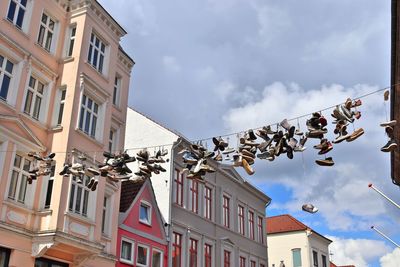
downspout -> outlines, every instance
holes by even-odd
[[[174,158],[175,153],[174,152],[176,147],[181,144],[182,140],[180,137],[173,144],[171,150],[170,171],[169,192],[169,198],[168,227],[168,233],[167,237],[168,247],[168,266],[172,266],[172,243],[171,239],[172,233],[172,220],[171,216],[172,206],[172,192],[173,192],[172,188],[173,184],[174,168]]]
[[[266,250],[266,266],[269,266],[268,251],[268,237],[266,229],[265,230],[266,235],[265,233]],[[266,204],[265,207],[265,212],[267,208],[270,204],[271,204],[272,200],[270,197],[269,200]]]

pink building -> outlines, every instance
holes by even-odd
[[[117,267],[133,266],[138,266],[149,267],[147,266],[158,267],[167,266],[168,262],[167,244],[167,240],[164,228],[164,223],[156,201],[150,178],[145,181],[135,183],[129,182],[123,182],[121,192],[118,238],[117,244],[118,258]]]
[[[120,47],[120,39],[127,33],[96,0],[1,0],[0,6],[0,267],[53,266],[115,266],[116,256],[120,185],[100,176],[96,190],[87,187],[87,176],[81,184],[72,176],[65,177],[58,175],[66,161],[77,162],[77,156],[87,156],[86,164],[95,166],[103,160],[101,151],[123,150],[124,144],[126,113],[130,75],[134,62]],[[29,172],[36,163],[27,155],[31,150],[46,155],[51,152],[56,152],[51,173],[28,182]]]

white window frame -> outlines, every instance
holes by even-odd
[[[94,31],[92,31],[90,36],[88,50],[87,62],[100,73],[103,74],[107,72],[106,64],[107,62],[108,48],[108,44]],[[101,63],[101,56],[103,56],[102,61]],[[102,51],[102,47],[104,47],[104,51]],[[98,40],[98,47],[96,44]],[[97,53],[97,56],[94,55]]]
[[[10,80],[7,91],[7,95],[6,98],[0,98],[2,100],[8,102],[9,98],[8,96],[9,96],[11,90],[10,89],[12,86],[12,84],[16,67],[16,64],[6,56],[5,56],[2,54],[0,54],[1,57],[3,57],[3,61],[1,65],[0,66],[0,91],[1,91],[4,80],[4,75],[8,76]],[[12,73],[6,71],[7,62],[11,63],[13,65],[12,68]]]
[[[62,126],[65,109],[65,105],[67,93],[67,88],[64,84],[63,86],[59,87],[56,93],[55,100],[54,108],[53,124],[55,126]]]
[[[119,107],[120,105],[120,99],[122,84],[122,78],[120,75],[116,74],[114,79],[113,94],[112,98],[113,96],[112,102],[114,106]]]
[[[110,226],[111,208],[111,202],[112,200],[110,195],[105,194],[103,198],[102,215],[102,225],[101,230],[102,228],[102,234],[108,236],[110,235]]]
[[[69,187],[69,193],[68,206],[67,208],[69,212],[85,217],[90,218],[90,214],[89,212],[91,208],[90,193],[90,189],[88,189],[86,185],[90,182],[90,178],[84,175],[82,179],[83,183],[81,184],[77,183],[76,178],[77,177],[71,176],[71,183]],[[76,208],[78,190],[81,189],[81,195],[80,197],[79,212]],[[85,202],[85,193],[87,193],[87,199],[85,204]],[[85,207],[86,205],[86,213],[83,213]],[[70,207],[71,205],[71,200],[72,202],[72,208]],[[71,192],[74,191],[73,193]]]
[[[10,0],[8,6],[7,10],[6,17],[7,20],[18,28],[25,32],[28,24],[27,20],[28,21],[30,17],[30,10],[31,0],[26,0],[26,4],[25,8],[21,3],[21,0]],[[11,2],[12,2],[16,3],[16,7],[13,19],[11,20],[8,16],[8,15],[10,8]],[[20,9],[23,9],[24,11],[23,19],[22,24],[21,26],[17,25],[17,20]]]
[[[27,179],[29,175],[29,170],[24,170],[25,161],[30,161],[29,168],[31,168],[33,161],[27,159],[18,152],[13,155],[11,163],[11,171],[9,175],[9,182],[7,186],[7,199],[16,202],[26,205],[29,200],[29,193],[28,191],[30,188],[28,184]],[[17,157],[21,157],[20,166],[15,166],[15,161]],[[15,187],[14,191],[13,196],[10,196],[11,192],[11,186],[15,183]],[[14,172],[18,174],[16,178],[18,180],[15,182],[13,176]],[[25,191],[23,195],[23,200],[20,199],[21,190]],[[23,190],[23,184],[26,184]]]
[[[120,253],[119,258],[122,263],[130,264],[134,264],[135,246],[135,242],[127,238],[123,237],[121,239]],[[122,243],[123,241],[131,244],[131,261],[126,259],[122,258]]]
[[[93,138],[97,139],[98,134],[98,130],[100,107],[101,105],[94,99],[91,96],[84,93],[82,96],[80,103],[80,108],[78,122],[78,128],[83,132],[89,136]],[[89,127],[87,133],[86,130],[86,126],[88,118],[89,115]],[[93,118],[96,118],[96,122],[94,126],[93,124]],[[91,107],[89,109],[89,100],[92,101]],[[97,106],[97,111],[95,111],[95,106]],[[92,134],[93,132],[94,130],[94,135]],[[84,101],[85,103],[82,102]]]
[[[163,251],[155,248],[153,248],[152,251],[152,255],[151,266],[154,267],[160,267],[164,266],[163,261],[163,256],[164,258]],[[154,266],[154,261],[153,263],[154,258],[153,257],[155,252],[160,254],[160,265],[158,266]]]
[[[39,32],[38,30],[37,44],[41,46],[42,48],[51,53],[54,53],[56,45],[57,36],[58,22],[53,16],[49,15],[49,13],[45,11],[43,11],[41,16],[40,17]],[[49,45],[48,43],[48,47],[46,46],[49,33],[51,33],[51,39]],[[46,22],[45,23],[41,20],[43,20],[43,15],[47,16]],[[44,31],[42,40],[40,40],[41,32],[43,28]],[[54,23],[53,29],[50,28],[50,22]]]
[[[136,265],[141,267],[148,267],[149,265],[150,249],[150,247],[140,243],[138,243],[137,246],[136,261]],[[145,248],[147,249],[146,260],[146,264],[142,264],[138,262],[139,258],[139,247]]]
[[[142,200],[141,200],[139,208],[139,222],[140,222],[147,225],[151,225],[152,219],[152,206],[149,202]],[[148,220],[142,220],[141,215],[141,210],[142,206],[146,207],[148,212]]]
[[[68,27],[66,40],[65,47],[65,57],[69,58],[72,57],[73,57],[74,51],[75,42],[76,38],[76,32],[77,26],[75,22],[74,24],[72,24]]]
[[[24,113],[36,120],[41,121],[41,118],[43,118],[43,113],[46,106],[46,97],[45,99],[46,92],[48,85],[39,78],[38,78],[34,75],[30,75],[29,77],[28,86],[25,92],[23,110]],[[38,98],[40,98],[40,104],[38,114],[34,114],[37,103]],[[26,107],[26,106],[28,102],[28,98],[27,97],[30,92],[31,94],[29,110],[27,112]],[[42,87],[42,93],[38,92],[39,83]],[[31,80],[34,80],[34,84],[33,87],[31,87]]]
[[[51,198],[53,194],[54,185],[55,177],[55,172],[56,164],[54,160],[51,167],[51,171],[49,175],[42,177],[43,180],[42,185],[42,190],[43,194],[41,194],[41,200],[40,198],[41,207],[42,209],[46,209],[46,210],[50,209],[51,203]],[[52,189],[52,193],[51,193],[49,206],[47,208],[46,205],[47,195],[49,187],[50,181],[53,181]]]
[[[111,127],[110,130],[109,135],[108,148],[110,152],[115,152],[117,151],[118,143],[119,130],[114,128],[115,127]]]

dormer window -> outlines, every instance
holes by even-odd
[[[151,206],[149,203],[142,201],[140,204],[139,217],[139,221],[145,224],[151,225]]]

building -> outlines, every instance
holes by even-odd
[[[316,266],[325,267],[329,266],[329,251],[328,246],[332,241],[313,230],[290,215],[285,214],[271,217],[267,217],[266,221],[269,262],[270,266],[279,267],[282,260],[286,267],[287,266],[299,267],[302,266]]]
[[[400,40],[399,42],[400,34],[400,1],[392,0],[392,4],[391,41],[391,91],[390,89],[391,95],[390,99],[391,101],[391,119],[395,119],[398,123],[400,122],[400,64]],[[399,146],[398,146],[396,150],[391,153],[391,178],[393,183],[400,186],[400,159]],[[394,137],[398,145],[400,138],[399,124],[395,128],[394,126]]]
[[[346,265],[340,266],[336,265],[332,262],[330,262],[330,267],[356,267],[353,265]]]
[[[164,167],[167,171],[151,178],[157,200],[162,214],[167,224],[169,260],[168,266],[177,267],[196,266],[219,267],[217,266],[234,267],[244,266],[255,267],[264,267],[268,266],[265,235],[265,210],[271,199],[238,174],[232,166],[225,164],[208,163],[218,171],[206,175],[204,184],[188,179],[183,171],[184,166],[181,155],[177,153],[191,144],[180,134],[168,129],[135,110],[128,109],[127,122],[126,148],[151,147],[149,151],[163,144],[165,149],[169,149],[169,166]]]
[[[0,218],[0,253],[9,263],[1,261],[1,266],[19,267],[26,266],[115,266],[119,207],[120,185],[99,178],[97,190],[89,190],[85,185],[87,177],[82,185],[75,178],[58,175],[65,162],[76,162],[78,156],[85,156],[87,165],[95,165],[103,160],[101,150],[122,150],[124,146],[126,112],[130,75],[134,62],[122,49],[119,44],[126,32],[96,0],[5,0],[0,2]],[[27,155],[29,151],[38,152],[43,156],[56,151],[51,174],[39,177],[30,184],[28,180],[30,170],[35,167],[37,162]],[[74,148],[75,154],[70,153]]]
[[[131,266],[136,264],[139,266],[166,267],[168,263],[167,242],[166,233],[164,227],[164,223],[156,201],[151,181],[148,179],[134,183],[127,181],[122,183],[120,205],[119,225],[118,232],[117,249],[119,257],[117,267]]]

